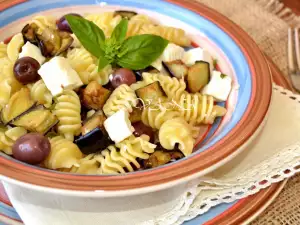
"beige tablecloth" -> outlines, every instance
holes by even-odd
[[[295,16],[290,10],[277,0],[196,0],[218,11],[228,17],[243,28],[256,42],[262,50],[270,57],[287,77],[287,31],[289,26],[300,26],[300,18]],[[264,225],[268,224],[281,225],[300,225],[300,201],[298,195],[300,192],[300,174],[290,179],[283,191],[271,206],[251,224],[254,225]]]

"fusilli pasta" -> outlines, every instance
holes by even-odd
[[[155,129],[160,129],[162,125],[164,122],[173,118],[181,117],[180,112],[170,109],[170,107],[169,103],[160,103],[162,104],[152,105],[144,108],[143,110],[141,119],[144,124]]]
[[[141,137],[137,137],[131,136],[123,141],[119,143],[115,146],[111,145],[106,149],[101,152],[101,154],[91,154],[87,156],[79,161],[79,166],[75,166],[69,171],[71,172],[85,174],[107,174],[126,173],[126,171],[131,172],[141,167],[136,158],[144,159],[148,159],[150,154],[155,151],[156,145],[149,142],[150,137],[146,135],[142,135]]]
[[[30,90],[31,95],[32,99],[40,104],[42,104],[46,107],[49,108],[52,104],[52,99],[53,97],[51,93],[47,88],[45,84],[42,79],[33,84],[27,85]]]
[[[174,149],[176,144],[178,144],[178,147],[185,156],[189,156],[192,152],[195,140],[192,136],[192,132],[191,127],[183,118],[174,118],[176,119],[171,119],[166,121],[161,127],[159,131],[159,140],[161,144],[165,149],[170,150]]]
[[[14,35],[9,43],[8,42],[7,49],[7,55],[9,59],[13,62],[14,62],[18,59],[19,53],[21,49],[21,48],[24,44],[23,34],[19,33],[15,35]]]
[[[81,117],[80,113],[81,111],[81,106],[80,101],[78,96],[74,91],[68,90],[63,92],[63,94],[56,98],[56,103],[54,111],[55,115],[57,116],[59,120],[58,127],[58,133],[62,135],[67,139],[73,141],[75,135],[79,135],[80,134],[81,124]]]
[[[130,20],[128,24],[127,37],[134,36],[139,34],[143,26],[148,24],[152,24],[152,22],[148,16],[140,14],[133,16]]]
[[[181,46],[185,46],[187,47],[191,45],[191,41],[189,37],[185,34],[185,31],[179,28],[170,27],[158,25],[148,24],[147,24],[143,26],[142,27],[139,33],[140,34],[151,34],[160,36],[166,39],[171,42]]]
[[[15,127],[5,131],[5,130],[0,131],[0,150],[6,153],[7,154],[12,155],[12,147],[15,141],[20,137],[26,134],[27,133],[26,129],[19,127]]]
[[[149,157],[148,153],[153,153],[156,146],[148,142],[149,137],[145,135],[143,137],[137,138],[131,138],[131,140],[123,141],[117,145],[122,148],[118,151],[116,147],[110,146],[105,150],[101,153],[104,158],[100,158],[101,164],[101,172],[105,174],[116,173],[126,173],[126,171],[132,172],[135,169],[131,166],[134,165],[137,169],[141,167],[137,159],[137,155],[147,159]]]
[[[177,78],[173,77],[171,77],[157,73],[143,73],[143,82],[145,82],[145,84],[149,84],[156,81],[159,81],[164,91],[168,97],[169,100],[172,100],[177,101],[181,96],[184,92],[186,88],[186,84],[183,79],[178,80]]]
[[[91,154],[79,160],[78,165],[79,166],[74,166],[67,172],[82,174],[99,174],[100,162],[98,161],[94,158],[95,154]]]
[[[81,79],[84,84],[87,84],[92,81],[96,81],[102,85],[108,84],[109,80],[109,76],[112,72],[112,68],[111,65],[106,66],[106,67],[99,72],[98,71],[98,67],[96,64],[96,58],[89,53],[86,49],[82,48],[73,48],[72,50],[68,51],[67,56],[67,58],[69,62],[73,69],[77,72]]]
[[[153,153],[156,147],[157,146],[149,142],[150,141],[150,137],[146,135],[142,135],[139,137],[138,137],[133,136],[133,135],[121,142],[116,144],[116,148],[117,146],[120,150],[120,152],[124,152],[124,155],[127,151],[127,153],[135,157],[143,159],[148,159],[149,157],[148,153],[149,154]]]
[[[214,105],[214,100],[212,96],[201,95],[200,93],[192,94],[185,92],[180,98],[178,102],[177,101],[177,105],[181,114],[187,122],[194,124],[201,124],[199,123],[208,124],[212,124],[214,121],[216,117],[224,116],[226,112],[226,108],[216,105]]]
[[[114,18],[114,12],[103,12],[105,13],[93,14],[89,14],[84,18],[93,22],[99,27],[102,29],[106,37],[110,37],[111,34],[116,25],[120,22],[122,18],[119,16],[115,16]]]
[[[55,137],[50,139],[51,149],[50,153],[44,162],[44,164],[47,168],[51,169],[66,168],[70,168],[74,165],[78,167],[79,161],[83,156],[83,155],[77,145],[75,144],[71,141],[66,139],[61,136],[57,136]]]
[[[127,110],[130,114],[133,110],[133,106],[134,108],[137,104],[138,100],[134,91],[128,85],[124,84],[123,84],[116,88],[108,99],[103,107],[103,112],[104,112],[106,116],[110,116],[122,109]]]
[[[13,73],[13,64],[9,59],[4,57],[5,58],[0,58],[0,109],[2,109],[4,105],[8,103],[9,99],[14,93],[22,88],[22,84],[17,81]]]

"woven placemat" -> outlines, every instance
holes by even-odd
[[[284,4],[276,0],[196,0],[218,11],[229,18],[243,28],[256,42],[262,51],[270,57],[283,73],[287,77],[287,31],[289,26],[300,26],[300,18],[293,14],[291,10],[285,7]],[[300,225],[300,202],[297,194],[300,192],[300,174],[290,179],[283,191],[268,209],[254,221],[250,225],[265,225],[269,224],[280,225]]]

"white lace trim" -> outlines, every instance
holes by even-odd
[[[279,182],[294,175],[295,174],[300,171],[300,142],[288,146],[282,149],[276,154],[261,162],[253,168],[247,170],[235,177],[224,179],[214,179],[207,177],[202,179],[199,185],[186,192],[181,200],[173,210],[153,220],[143,223],[143,225],[180,225],[185,221],[190,220],[206,212],[213,207],[222,203],[229,203],[256,193],[274,183]],[[274,92],[280,93],[283,97],[284,95],[286,101],[292,100],[296,103],[300,103],[300,95],[295,95],[292,92],[274,84],[273,87]]]

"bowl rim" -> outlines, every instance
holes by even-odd
[[[116,176],[110,175],[78,175],[63,173],[58,173],[48,170],[43,170],[12,161],[5,157],[0,157],[0,167],[1,175],[26,183],[41,186],[58,189],[63,189],[81,191],[93,191],[100,190],[115,191],[144,188],[157,185],[164,184],[191,176],[202,171],[206,170],[239,150],[240,147],[245,144],[262,123],[268,111],[271,99],[272,91],[272,81],[271,74],[266,59],[254,41],[250,38],[246,32],[227,18],[216,11],[198,2],[190,0],[164,0],[167,2],[177,5],[194,12],[206,19],[211,21],[224,31],[233,40],[243,53],[247,61],[252,77],[252,94],[247,108],[243,116],[233,129],[226,134],[222,139],[202,152],[193,156],[188,159],[163,167],[152,170],[129,174]]]

